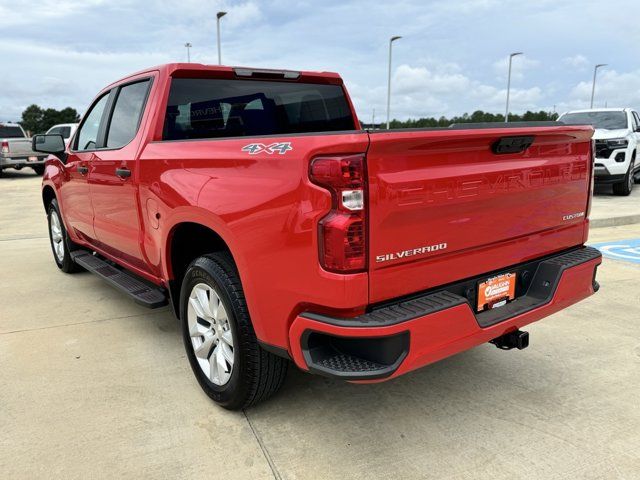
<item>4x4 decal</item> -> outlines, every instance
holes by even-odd
[[[245,146],[240,150],[247,152],[252,155],[264,152],[268,154],[278,153],[281,155],[285,154],[287,151],[294,150],[290,142],[282,142],[280,143],[275,143],[267,145],[260,143],[253,143]]]

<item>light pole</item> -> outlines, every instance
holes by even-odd
[[[220,31],[220,19],[228,13],[220,10],[216,15],[217,21],[217,38],[218,60],[218,64],[220,65],[222,64],[221,57],[221,52]]]
[[[188,42],[183,45],[186,47],[187,51],[187,60],[189,64],[190,62],[190,49],[192,46],[192,44]]]
[[[592,88],[590,106],[591,110],[593,108],[595,89],[597,70],[602,67],[607,66],[607,64],[599,64],[595,65],[594,70]]]
[[[403,37],[400,36],[391,36],[389,43],[389,53],[388,76],[388,84],[387,107],[387,117],[386,128],[389,129],[390,127],[390,110],[391,88],[391,83],[392,61],[392,46],[393,42]]]
[[[506,124],[508,121],[509,109],[510,89],[511,77],[512,63],[513,57],[524,54],[522,53],[524,52],[515,52],[510,54],[509,58],[508,77],[507,94],[506,99],[505,122]]]

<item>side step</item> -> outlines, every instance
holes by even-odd
[[[97,275],[105,280],[117,289],[132,297],[136,303],[145,307],[152,309],[162,307],[168,303],[167,297],[163,289],[148,284],[131,274],[114,266],[97,256],[85,250],[77,250],[70,253],[73,260],[88,271]]]

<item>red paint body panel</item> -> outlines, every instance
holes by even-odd
[[[152,282],[166,287],[174,278],[169,255],[173,232],[182,222],[197,223],[214,231],[226,242],[237,264],[257,336],[261,341],[287,350],[302,369],[299,336],[307,327],[343,335],[382,335],[407,330],[411,333],[411,352],[396,375],[490,339],[507,330],[535,321],[592,293],[589,265],[566,271],[552,304],[484,330],[480,328],[465,305],[400,325],[374,329],[339,329],[305,319],[298,314],[307,311],[351,318],[365,311],[370,304],[442,285],[582,244],[586,238],[587,216],[563,221],[563,216],[586,211],[590,176],[590,127],[562,126],[536,129],[534,144],[524,153],[497,156],[490,151],[491,143],[504,136],[535,134],[529,128],[418,131],[374,133],[360,131],[268,136],[269,142],[290,142],[293,149],[285,155],[247,154],[241,147],[258,140],[245,137],[205,140],[161,141],[171,77],[234,78],[233,68],[174,63],[141,72],[113,84],[104,90],[139,79],[153,77],[152,86],[136,138],[122,149],[70,154],[66,164],[52,157],[48,160],[42,186],[55,190],[71,240],[98,252]],[[326,272],[319,265],[318,222],[332,207],[331,193],[309,181],[309,163],[315,156],[332,154],[365,154],[368,173],[368,268],[360,273],[346,275]],[[376,262],[377,256],[446,242],[444,250],[385,262]],[[343,85],[337,74],[301,72],[300,81]],[[116,167],[128,167],[133,174],[125,180],[113,175]],[[90,167],[86,177],[76,172],[79,164]]]

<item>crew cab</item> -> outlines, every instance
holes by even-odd
[[[187,356],[198,383],[214,401],[229,409],[244,408],[268,397],[282,385],[289,362],[308,372],[356,382],[385,381],[488,341],[503,349],[527,347],[529,334],[519,329],[592,295],[599,288],[594,276],[602,255],[586,245],[592,184],[592,126],[555,123],[460,125],[449,128],[369,132],[361,129],[342,79],[335,73],[268,70],[192,64],[169,64],[139,72],[107,86],[93,101],[68,147],[60,135],[34,136],[34,148],[57,156],[48,160],[41,188],[54,259],[61,271],[90,270],[150,309],[169,304],[180,322]]]
[[[640,144],[640,117],[637,111],[627,108],[608,108],[604,109],[578,110],[565,113],[557,120],[565,124],[591,124],[596,129],[593,138],[595,142],[595,163],[594,167],[595,183],[600,184],[611,184],[615,195],[628,196],[631,192],[636,182],[640,181],[640,162],[636,160]]]
[[[3,123],[0,123],[0,176],[2,176],[2,170],[9,168],[13,168],[19,170],[25,167],[31,167],[37,174],[42,175],[44,171],[44,165],[47,155],[41,153],[37,153],[32,150],[31,140],[20,125],[15,123]]]

